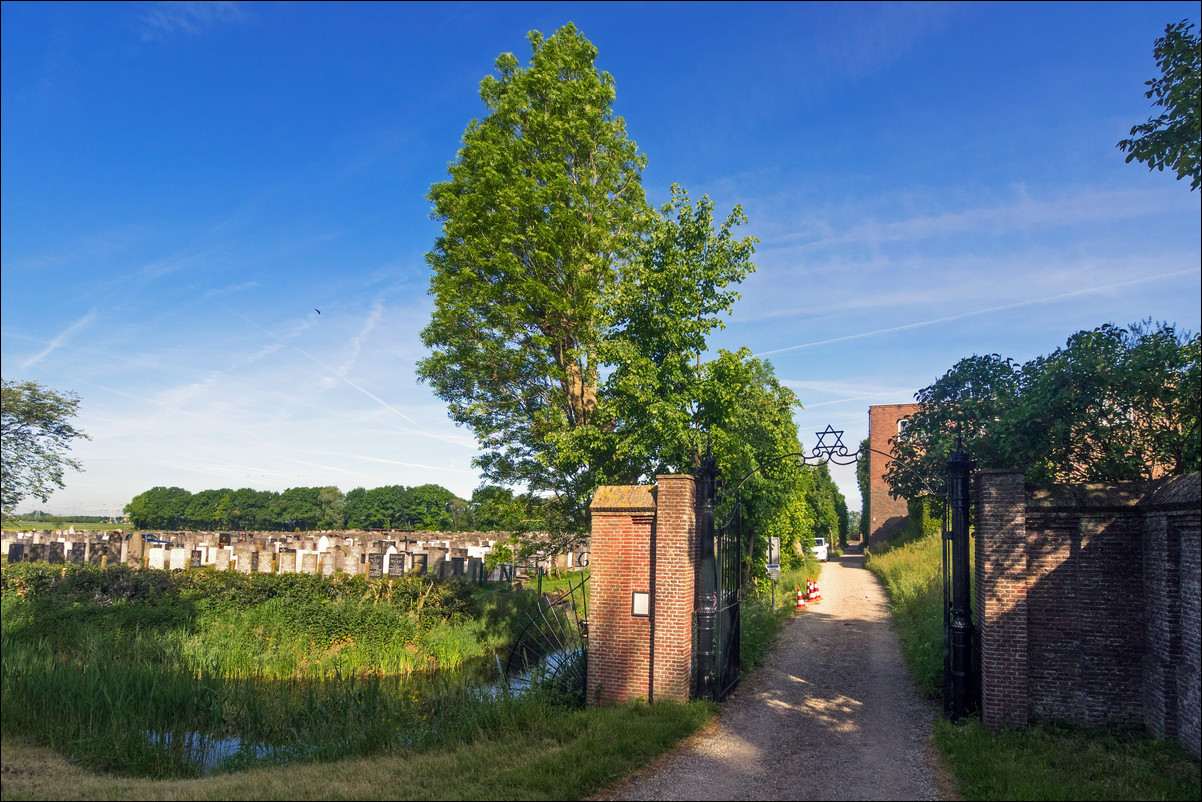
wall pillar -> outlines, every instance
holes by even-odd
[[[652,691],[650,701],[688,701],[692,684],[693,613],[695,602],[695,571],[698,553],[696,531],[696,479],[690,475],[657,475],[657,504],[652,581],[653,616]]]
[[[978,633],[982,724],[993,730],[1025,726],[1028,722],[1029,708],[1028,674],[1027,543],[1023,473],[1003,470],[986,469],[979,472],[977,486],[977,515],[975,545],[975,614]]]
[[[688,475],[659,475],[657,486],[610,486],[598,488],[591,505],[588,695],[589,703],[624,703],[630,701],[687,701],[691,690],[692,632],[696,554],[695,479]],[[635,605],[645,600],[645,612]]]

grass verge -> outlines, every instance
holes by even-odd
[[[934,741],[961,798],[975,800],[1196,800],[1202,797],[1199,764],[1176,742],[1153,739],[1144,733],[1110,729],[1094,729],[1043,724],[997,733],[988,731],[975,720],[956,725],[940,718],[934,729]],[[901,538],[868,557],[867,567],[880,577],[890,596],[893,617],[905,660],[924,695],[937,700],[942,694],[942,600],[940,534],[936,533],[909,540]]]
[[[429,750],[412,749],[328,763],[265,768],[188,780],[154,780],[88,772],[72,765],[54,751],[5,736],[0,751],[4,780],[0,797],[5,800],[91,799],[164,800],[256,799],[496,799],[562,800],[584,798],[621,779],[709,721],[714,709],[701,702],[684,705],[660,704],[574,710],[533,708],[499,731],[482,731]]]

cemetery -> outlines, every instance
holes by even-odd
[[[97,566],[117,565],[165,570],[192,570],[210,566],[220,571],[230,570],[245,573],[284,573],[365,575],[368,579],[417,575],[440,579],[458,578],[476,582],[521,580],[522,574],[506,563],[485,571],[485,558],[497,543],[509,539],[509,533],[467,533],[396,531],[334,531],[298,534],[271,532],[159,532],[150,533],[92,532],[81,533],[48,531],[5,532],[0,547],[10,565],[25,561]],[[581,552],[536,558],[533,566],[548,572],[577,570]]]

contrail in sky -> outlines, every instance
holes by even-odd
[[[421,428],[419,424],[407,415],[390,404],[354,382],[293,344],[288,342],[237,312],[233,312],[237,316],[274,339],[305,357],[350,386],[372,399],[385,408],[395,413],[416,427]]]
[[[1078,290],[1044,298],[1024,301],[972,311],[935,319],[813,342],[759,352],[753,356],[759,357],[806,348],[819,346],[918,328],[947,322],[974,316],[1050,302],[1070,297],[1104,291],[1171,277],[1196,274],[1197,270],[1182,270],[1103,286]]]
[[[96,316],[96,311],[94,307],[84,316],[55,337],[44,350],[24,362],[21,368],[26,369],[38,363],[45,357],[62,346],[74,332],[92,322]]]

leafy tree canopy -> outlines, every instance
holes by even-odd
[[[1202,44],[1198,36],[1192,34],[1193,25],[1184,20],[1167,26],[1163,37],[1156,40],[1154,53],[1162,76],[1146,83],[1150,88],[1145,95],[1163,112],[1130,130],[1132,138],[1120,141],[1117,146],[1128,154],[1126,161],[1138,160],[1162,172],[1166,166],[1176,171],[1178,180],[1191,177],[1191,191],[1202,185]]]
[[[921,407],[894,441],[897,458],[885,474],[895,496],[913,499],[924,493],[943,494],[944,468],[960,432],[969,455],[982,466],[1023,470],[1029,482],[1044,485],[1056,482],[1109,482],[1144,479],[1199,470],[1202,454],[1199,429],[1202,335],[1178,334],[1173,326],[1146,322],[1122,328],[1109,324],[1072,335],[1063,348],[1022,365],[996,354],[964,358],[933,384],[916,394]]]
[[[66,456],[74,439],[91,439],[69,422],[77,414],[80,400],[74,393],[61,393],[32,381],[20,383],[4,379],[0,393],[0,450],[3,470],[0,482],[0,505],[5,515],[9,515],[24,498],[32,496],[44,501],[57,489],[64,487],[63,473],[67,469],[84,470],[79,462]]]
[[[700,363],[706,336],[738,295],[726,289],[752,271],[753,238],[735,239],[731,230],[745,220],[737,208],[716,231],[708,197],[694,203],[682,189],[673,186],[672,201],[657,213],[645,201],[640,177],[645,163],[614,110],[614,79],[595,68],[596,48],[570,24],[548,38],[531,32],[531,64],[522,68],[513,54],[503,54],[480,86],[487,117],[470,122],[448,181],[436,184],[428,194],[443,231],[429,255],[435,310],[422,336],[432,354],[418,364],[418,373],[448,404],[450,417],[473,430],[483,453],[476,461],[487,482],[522,486],[546,500],[539,511],[551,531],[580,532],[586,524],[586,501],[598,484],[633,482],[687,440],[695,456]]]

